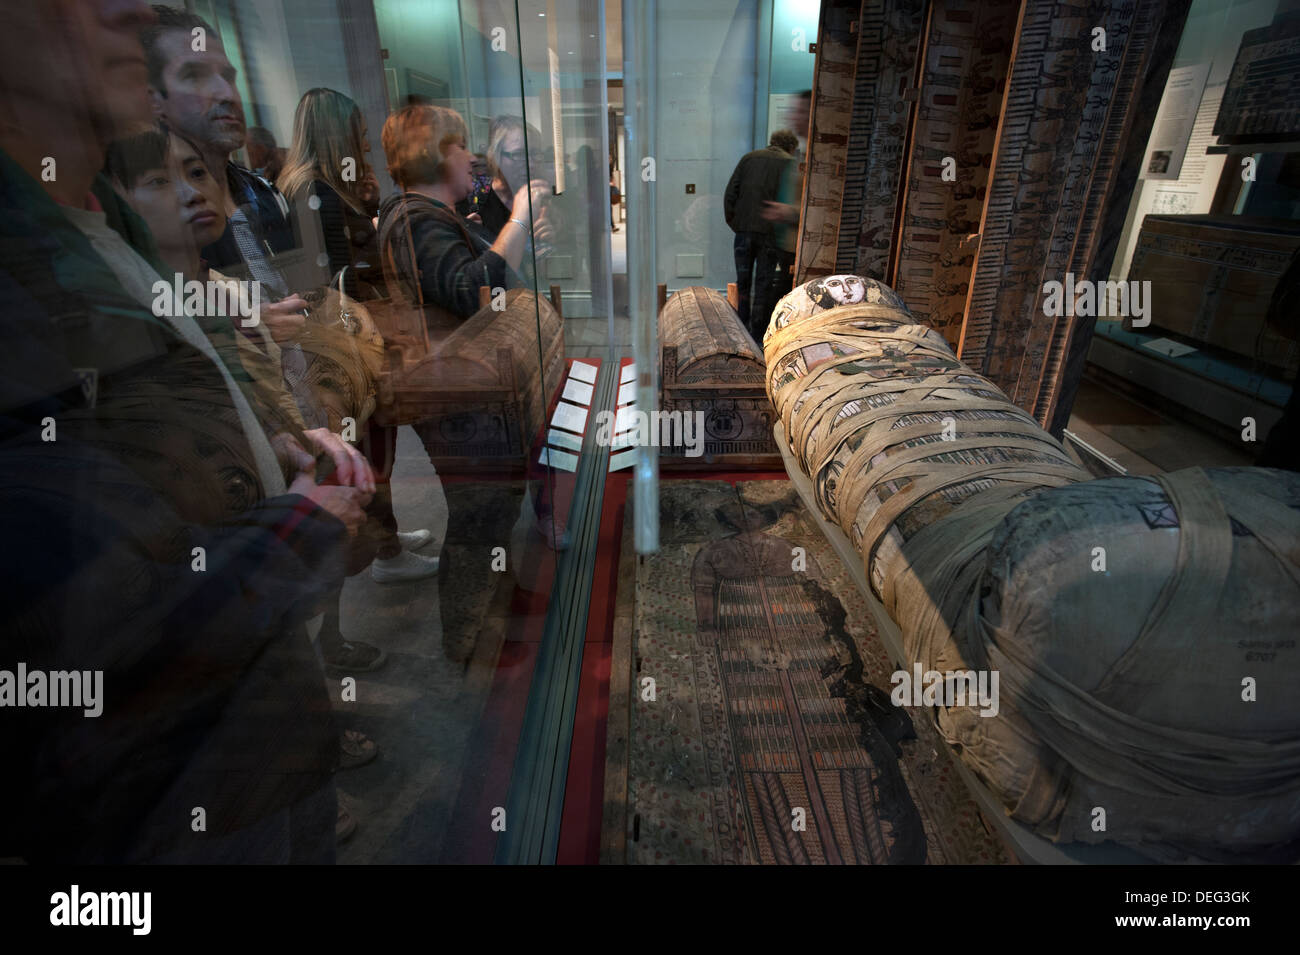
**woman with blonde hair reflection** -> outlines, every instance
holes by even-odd
[[[489,141],[486,154],[487,170],[491,178],[491,187],[480,200],[475,210],[481,218],[482,230],[493,241],[515,213],[515,199],[521,188],[535,180],[539,185],[529,200],[536,204],[531,213],[537,216],[540,206],[547,204],[554,179],[554,163],[542,146],[543,140],[540,131],[528,125],[519,116],[500,116],[493,120],[489,130]],[[520,216],[525,219],[529,213],[528,205],[520,206]],[[461,214],[468,214],[468,207],[460,206]]]
[[[325,259],[308,258],[321,272],[303,283],[309,286],[337,285],[341,276],[343,290],[354,299],[366,301],[384,296],[383,273],[374,218],[378,209],[378,186],[372,168],[364,157],[370,152],[365,120],[357,104],[343,93],[319,86],[304,94],[295,113],[293,137],[286,162],[277,185],[295,208],[295,221],[302,233],[319,228],[318,243],[306,243],[323,249]],[[426,578],[438,573],[439,559],[411,552],[432,542],[433,534],[426,529],[400,533],[392,508],[390,477],[395,458],[396,430],[370,422],[363,437],[362,449],[375,468],[377,482],[376,495],[370,511],[382,534],[370,575],[380,583],[396,583]]]
[[[370,151],[365,120],[357,104],[343,93],[319,86],[305,93],[296,108],[292,141],[277,186],[294,207],[299,222],[319,219],[328,266],[327,280],[348,268],[344,278],[346,293],[361,301],[382,296],[382,272],[377,251],[377,232],[373,221],[378,212],[379,186],[366,156]],[[304,219],[305,212],[314,214]]]

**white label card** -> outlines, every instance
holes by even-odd
[[[589,410],[560,400],[557,406],[551,422],[555,427],[579,434],[583,433]]]
[[[614,434],[619,434],[624,431],[638,427],[638,418],[636,414],[636,410],[634,406],[627,406],[619,409],[616,414],[614,429]]]
[[[581,361],[574,361],[570,368],[570,376],[588,384],[592,384],[596,381],[598,369],[597,366]]]
[[[1179,357],[1196,352],[1197,348],[1166,338],[1161,338],[1142,343],[1142,347],[1170,357]]]
[[[634,447],[637,443],[638,437],[638,433],[636,429],[631,429],[613,438],[610,445],[612,453],[627,447]]]
[[[582,442],[582,438],[564,431],[549,429],[547,436],[547,444],[559,448],[566,448],[577,452],[581,452]]]
[[[566,383],[562,396],[565,399],[584,405],[590,405],[593,393],[593,386],[570,377]]]
[[[543,448],[539,457],[539,463],[572,472],[576,471],[578,457],[565,451],[549,448]]]
[[[608,471],[613,472],[627,467],[631,467],[636,459],[637,451],[633,449],[614,454],[610,456]]]

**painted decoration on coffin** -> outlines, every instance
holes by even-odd
[[[691,567],[700,641],[716,655],[726,715],[740,776],[740,793],[752,852],[760,859],[779,863],[920,864],[926,859],[926,836],[922,819],[899,766],[899,741],[916,738],[909,714],[891,704],[887,693],[867,680],[859,650],[845,629],[846,611],[837,597],[816,579],[822,572],[814,566],[797,576],[791,572],[792,541],[756,529],[741,516],[739,524],[751,528],[703,547]],[[719,512],[719,521],[737,525]]]

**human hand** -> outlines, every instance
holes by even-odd
[[[551,245],[555,235],[555,229],[549,218],[544,215],[535,222],[532,234],[535,248],[543,248]]]
[[[552,202],[555,198],[553,185],[545,180],[535,179],[530,182],[532,202],[534,209],[540,210],[544,213],[550,211]]]
[[[334,474],[339,484],[357,489],[369,495],[375,492],[375,482],[373,472],[367,459],[356,449],[326,428],[318,428],[303,431],[317,452],[328,454],[335,464]]]
[[[765,199],[761,215],[766,221],[789,222],[797,221],[798,216],[797,209],[795,206]]]
[[[308,468],[301,469],[288,489],[289,493],[298,494],[311,500],[343,523],[350,537],[355,537],[367,518],[363,508],[370,502],[371,494],[355,488],[336,485],[319,485],[315,483],[314,464],[313,460]]]
[[[265,324],[270,335],[277,344],[283,344],[295,341],[302,333],[306,325],[305,311],[308,307],[308,302],[295,292],[278,302],[261,305],[259,319]]]
[[[514,217],[526,220],[530,213],[536,218],[544,214],[545,208],[552,197],[552,189],[551,184],[539,179],[535,179],[517,191],[512,201],[511,213]]]
[[[286,474],[295,474],[301,471],[314,469],[315,463],[313,456],[305,450],[292,434],[288,432],[278,432],[269,439],[274,452]]]

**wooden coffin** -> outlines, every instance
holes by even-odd
[[[781,468],[781,459],[772,437],[773,413],[766,395],[763,353],[741,323],[736,312],[719,292],[705,287],[689,287],[676,292],[662,307],[659,314],[661,409],[666,413],[703,414],[703,454],[691,458],[681,446],[661,446],[661,464],[667,467],[714,468],[719,466]]]
[[[1300,223],[1277,219],[1199,215],[1176,216],[1148,215],[1143,222],[1128,278],[1133,281],[1150,281],[1150,330],[1168,331],[1252,359],[1292,376],[1300,367],[1300,345],[1266,328],[1266,316],[1272,294],[1300,244]],[[1131,319],[1125,319],[1124,328],[1131,329]]]
[[[429,330],[430,352],[397,375],[381,379],[381,403],[400,410],[403,419],[412,421],[436,469],[449,473],[499,467],[514,470],[526,467],[529,447],[544,424],[549,401],[562,382],[564,355],[563,321],[549,302],[525,289],[508,292],[504,311],[495,311],[490,304],[454,327],[439,326]],[[539,368],[539,329],[542,363]]]

